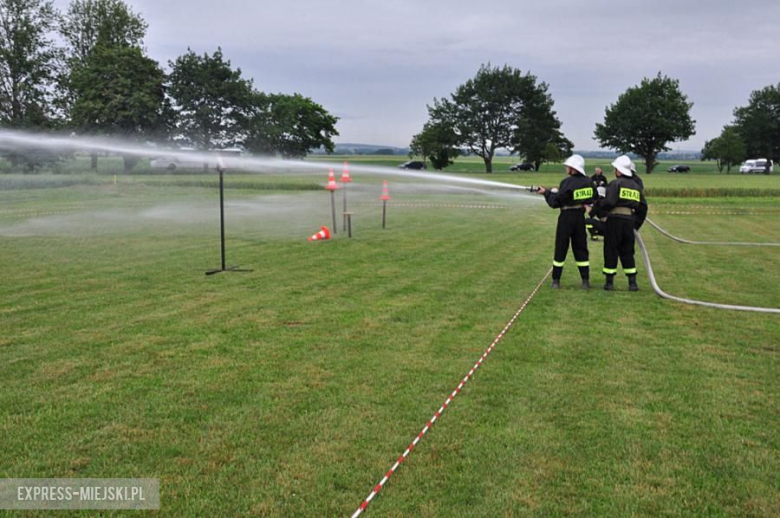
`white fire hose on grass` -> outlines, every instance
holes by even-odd
[[[761,246],[780,247],[780,243],[766,242],[768,243],[754,242],[727,242],[705,241],[694,241],[681,238],[673,235],[658,225],[647,217],[646,222],[648,223],[662,234],[671,239],[684,244],[701,245],[733,246]]]
[[[668,294],[661,289],[658,284],[655,277],[646,247],[639,233],[635,231],[635,236],[641,250],[649,279],[654,290],[660,297],[691,305],[698,305],[712,308],[775,314],[780,314],[780,309],[776,308],[757,307],[714,303],[683,298]],[[721,243],[725,245],[737,244],[742,245],[766,245],[757,243]],[[656,225],[651,222],[654,227],[673,239],[680,240],[663,231]],[[690,244],[717,244],[710,242],[699,243],[695,242],[687,242]],[[778,246],[778,244],[771,244],[768,246]]]

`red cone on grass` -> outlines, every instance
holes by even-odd
[[[320,231],[311,236],[308,240],[310,241],[325,240],[330,239],[331,235],[329,230],[327,227],[323,226]]]
[[[379,199],[383,201],[388,201],[390,200],[388,188],[388,183],[387,181],[383,181],[383,185],[382,194]]]
[[[338,189],[339,188],[336,182],[335,177],[333,170],[334,169],[330,169],[329,173],[328,182],[325,188],[326,190],[333,191]]]
[[[340,178],[341,183],[351,183],[352,181],[349,171],[348,163],[345,161],[343,165],[343,169],[341,179]]]

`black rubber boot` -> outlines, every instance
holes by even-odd
[[[586,279],[582,279],[582,288],[586,290],[589,290],[590,288],[590,284],[589,279],[585,278]]]
[[[552,281],[551,288],[554,289],[560,289],[560,279],[553,279]]]
[[[606,281],[604,286],[604,290],[607,291],[614,291],[614,285],[613,281],[614,279],[614,275],[606,275]]]
[[[635,275],[630,275],[628,276],[629,286],[629,291],[634,292],[640,291],[636,281],[636,275],[634,274]]]

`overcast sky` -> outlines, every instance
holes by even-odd
[[[475,74],[481,63],[506,64],[532,73],[549,85],[564,132],[580,150],[599,148],[592,137],[595,123],[603,120],[604,110],[627,88],[660,72],[680,80],[681,88],[692,103],[697,132],[688,142],[672,144],[673,149],[699,149],[731,120],[734,107],[746,104],[751,91],[780,82],[780,0],[549,0],[533,2],[513,0],[344,0],[328,2],[320,0],[125,0],[150,23],[145,45],[149,55],[164,65],[190,48],[199,53],[212,52],[220,45],[226,57],[263,91],[305,94],[341,118],[337,141],[405,146],[427,119],[426,103],[452,93],[457,86]],[[54,0],[58,8],[65,10],[68,0]]]

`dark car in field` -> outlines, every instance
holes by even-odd
[[[523,162],[525,163],[520,163],[513,165],[510,167],[510,171],[535,171],[534,166],[532,163],[528,162]]]
[[[690,167],[686,165],[674,165],[668,169],[668,172],[673,173],[677,172],[678,173],[686,173],[690,172]]]
[[[397,167],[404,169],[421,170],[425,169],[425,164],[421,161],[408,161],[406,162],[401,164]]]

